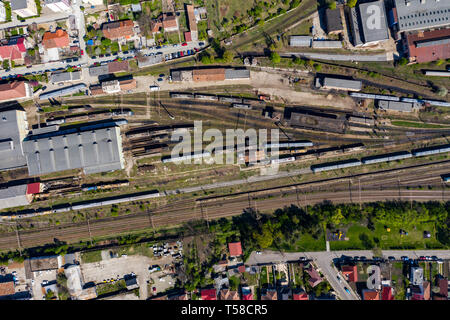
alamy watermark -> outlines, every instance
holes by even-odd
[[[176,129],[172,134],[171,141],[176,143],[171,152],[170,158],[163,160],[163,162],[168,162],[188,164],[236,164],[240,165],[246,163],[249,165],[263,164],[271,164],[268,166],[262,166],[260,170],[261,175],[272,175],[277,173],[279,168],[279,129],[270,129],[270,137],[267,129],[261,129],[257,130],[252,128],[246,130],[240,129],[226,129],[224,136],[221,130],[214,128],[210,128],[204,131],[202,121],[194,121],[194,125],[193,132],[185,128]],[[270,149],[270,156],[267,156],[267,149]],[[203,148],[204,143],[210,143]]]

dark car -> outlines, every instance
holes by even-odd
[[[204,42],[199,42],[199,44],[200,46],[204,46]]]
[[[362,256],[358,259],[361,261],[364,261],[368,259],[364,256]]]
[[[431,256],[432,261],[437,261],[438,259],[438,257],[436,256]]]
[[[164,77],[166,75],[162,73],[163,74],[159,74],[159,77]]]
[[[164,80],[162,78],[158,78],[157,81],[160,82]]]
[[[130,52],[127,51],[123,51],[123,54],[128,54]]]
[[[407,261],[410,259],[406,256],[402,256],[401,259],[403,261]]]
[[[156,49],[161,49],[163,47],[160,46],[156,46]]]
[[[97,56],[93,56],[92,59],[97,59]]]
[[[104,55],[107,57],[110,57],[112,55],[108,53]]]
[[[389,256],[388,259],[390,261],[394,261],[397,259],[395,257],[391,256]]]

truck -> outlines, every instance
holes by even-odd
[[[156,85],[151,85],[150,87],[150,91],[159,91],[160,89],[160,87]]]

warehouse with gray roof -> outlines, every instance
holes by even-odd
[[[0,170],[4,170],[13,169],[26,166],[26,161],[23,152],[22,142],[26,135],[28,130],[28,124],[26,114],[26,112],[22,110],[7,110],[0,110]]]
[[[108,127],[96,127],[89,126],[73,129],[60,130],[39,135],[28,136],[23,143],[24,151],[26,158],[30,175],[37,175],[44,174],[66,170],[82,168],[86,174],[111,171],[125,168],[122,147],[122,139],[120,133],[120,128],[112,124]]]
[[[328,90],[334,89],[335,90],[360,91],[362,88],[362,82],[358,80],[353,80],[337,78],[330,77],[318,78],[320,77],[316,78],[316,87]]]
[[[140,68],[141,68],[149,66],[163,62],[163,55],[161,54],[155,54],[157,55],[148,56],[141,58],[137,59],[139,69]]]
[[[450,1],[446,0],[395,0],[395,6],[396,10],[398,27],[400,32],[407,31],[436,28],[446,26],[450,24]]]
[[[236,69],[229,68],[225,69],[225,80],[230,80],[245,79],[249,79],[250,77],[250,70],[246,69]]]
[[[353,41],[354,46],[364,46],[373,45],[389,39],[389,34],[387,24],[386,10],[385,9],[384,1],[379,0],[371,2],[359,4],[357,8],[350,8],[350,23]]]
[[[295,47],[309,47],[311,46],[312,38],[311,36],[290,36],[290,46]]]
[[[411,112],[415,110],[420,108],[420,105],[416,103],[404,102],[388,101],[382,100],[378,100],[378,108],[389,111],[406,112]]]
[[[51,74],[50,81],[52,83],[68,82],[72,81],[76,81],[81,79],[81,71],[74,71],[72,72],[63,72],[55,73]]]

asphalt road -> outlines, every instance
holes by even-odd
[[[360,300],[360,298],[351,288],[333,264],[333,259],[342,257],[343,255],[351,257],[358,256],[364,256],[369,259],[373,257],[373,251],[367,250],[359,250],[355,251],[333,251],[329,252],[325,251],[317,252],[284,252],[264,251],[260,254],[252,253],[245,264],[251,265],[279,263],[293,261],[297,261],[302,257],[313,260],[318,268],[327,279],[339,298],[342,300]],[[450,259],[450,250],[382,250],[383,259],[392,256],[399,260],[403,256],[407,256],[412,259],[416,259],[422,256],[436,256],[442,259]],[[344,287],[348,288],[350,294],[345,291]],[[336,278],[339,274],[341,281]]]

